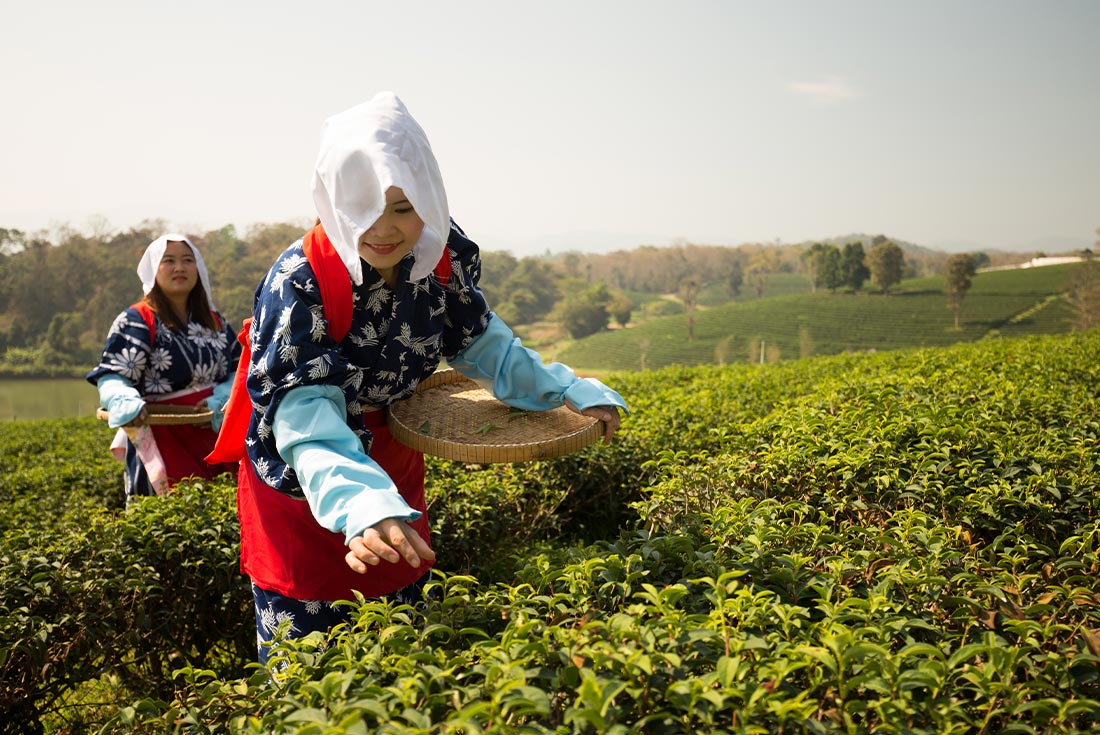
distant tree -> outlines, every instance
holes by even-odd
[[[501,311],[502,318],[514,324],[530,324],[546,318],[554,308],[559,299],[558,280],[551,264],[544,260],[526,256],[518,262],[516,267],[500,288],[499,293],[504,296],[503,301],[497,302],[502,305],[511,304],[512,319],[508,320]]]
[[[22,250],[25,243],[25,234],[18,229],[0,228],[0,256],[13,254]]]
[[[751,257],[747,271],[747,279],[753,287],[758,298],[763,296],[766,286],[768,275],[777,271],[779,259],[775,250],[766,248],[757,252]]]
[[[579,253],[572,251],[565,254],[562,260],[562,264],[564,268],[567,277],[574,278],[580,278],[580,267],[581,257]]]
[[[962,302],[972,283],[972,279],[976,272],[975,258],[968,254],[956,254],[947,259],[944,275],[945,275],[949,306],[954,312],[954,327],[957,332],[960,328],[959,321],[959,314]]]
[[[572,281],[565,284],[569,287],[567,294],[555,308],[555,312],[561,324],[575,340],[601,331],[607,328],[609,318],[607,308],[611,296],[605,284],[597,284],[586,289],[577,288],[577,284],[584,284],[580,281]]]
[[[871,279],[881,289],[884,294],[888,294],[890,287],[900,282],[904,269],[904,255],[902,249],[894,243],[887,240],[883,240],[872,246],[867,258]]]
[[[840,250],[832,245],[828,245],[821,258],[819,269],[819,281],[821,286],[833,293],[844,284],[843,263],[843,257]]]
[[[608,304],[608,312],[612,319],[622,327],[626,327],[630,320],[634,309],[634,303],[630,298],[620,293],[616,293],[611,298]]]
[[[679,295],[683,304],[685,313],[687,317],[688,335],[689,341],[694,341],[695,313],[698,302],[698,298],[701,288],[700,280],[692,276],[689,276],[681,281],[679,288]]]
[[[815,293],[820,284],[820,272],[824,255],[829,246],[819,242],[814,242],[810,247],[803,251],[800,257],[804,269],[811,283],[811,291]]]
[[[870,276],[865,260],[865,255],[862,244],[858,242],[850,242],[843,248],[841,267],[843,285],[854,291],[859,291]]]
[[[1068,305],[1073,316],[1072,323],[1074,330],[1085,330],[1100,326],[1100,260],[1092,259],[1081,264],[1075,269],[1066,298]]]
[[[495,251],[481,250],[481,275],[479,286],[485,294],[488,301],[494,308],[505,301],[504,286],[508,279],[518,266],[519,260],[508,251]]]
[[[971,254],[972,259],[973,258],[976,271],[988,266],[991,264],[991,259],[988,253],[981,251]]]
[[[726,284],[729,290],[732,299],[736,299],[739,294],[744,281],[744,276],[742,267],[739,261],[735,260],[729,263],[726,279]]]

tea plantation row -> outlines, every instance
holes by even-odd
[[[248,584],[237,572],[233,490],[229,483],[189,484],[172,496],[119,509],[117,468],[102,459],[108,432],[92,422],[16,424],[0,441],[3,540],[0,552],[0,722],[16,732],[495,733],[1074,733],[1100,729],[1100,333],[992,341],[941,349],[823,358],[765,366],[678,368],[609,378],[633,406],[616,443],[551,462],[487,467],[431,462],[431,508],[440,567],[424,610],[359,603],[352,624],[321,649],[315,640],[279,646],[274,672],[256,668]]]

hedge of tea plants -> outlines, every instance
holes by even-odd
[[[353,623],[328,639],[281,643],[270,671],[249,663],[251,620],[245,583],[236,571],[232,489],[228,483],[193,484],[122,511],[106,499],[79,524],[49,518],[40,532],[26,514],[0,550],[2,722],[27,722],[23,731],[334,733],[1070,733],[1100,730],[1100,332],[991,342],[939,349],[825,358],[768,366],[677,368],[608,378],[633,405],[618,442],[557,461],[505,468],[431,462],[432,511],[441,561],[422,610],[365,601],[353,605]],[[71,492],[45,481],[33,491],[54,504]]]

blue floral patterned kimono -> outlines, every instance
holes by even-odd
[[[353,313],[350,331],[339,345],[327,335],[320,296],[300,240],[292,245],[278,259],[256,294],[254,331],[251,337],[254,352],[247,386],[255,409],[249,432],[248,455],[259,478],[280,492],[299,499],[304,495],[293,470],[280,457],[271,428],[280,399],[292,388],[318,384],[338,386],[344,394],[349,425],[362,439],[369,452],[371,437],[362,420],[362,404],[382,407],[411,396],[422,379],[434,373],[442,358],[453,357],[485,330],[491,312],[477,284],[480,277],[480,257],[478,247],[453,225],[448,241],[452,274],[445,287],[433,276],[409,284],[411,255],[401,263],[396,289],[391,289],[373,268],[365,267],[363,284],[353,287]],[[279,319],[265,318],[278,313]]]
[[[156,336],[151,344],[149,328],[136,308],[130,306],[118,316],[110,328],[99,365],[85,376],[93,385],[105,374],[118,374],[135,387],[147,403],[195,404],[209,395],[214,385],[225,380],[235,368],[241,349],[233,331],[219,314],[220,330],[211,330],[192,320],[183,331],[173,331],[156,316],[154,323]],[[209,425],[152,426],[170,481],[190,476],[211,478],[233,467],[207,465],[202,459],[212,448],[216,435]],[[125,456],[127,497],[153,494],[147,475],[132,443],[125,440]],[[122,444],[123,435],[115,441]]]

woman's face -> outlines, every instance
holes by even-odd
[[[419,239],[425,223],[415,211],[400,188],[391,186],[386,192],[386,206],[383,213],[360,238],[358,242],[358,250],[361,257],[371,266],[385,277],[392,275],[393,270],[412,249]]]
[[[156,275],[156,283],[168,298],[186,298],[198,282],[198,269],[194,253],[186,243],[181,241],[168,241]]]

